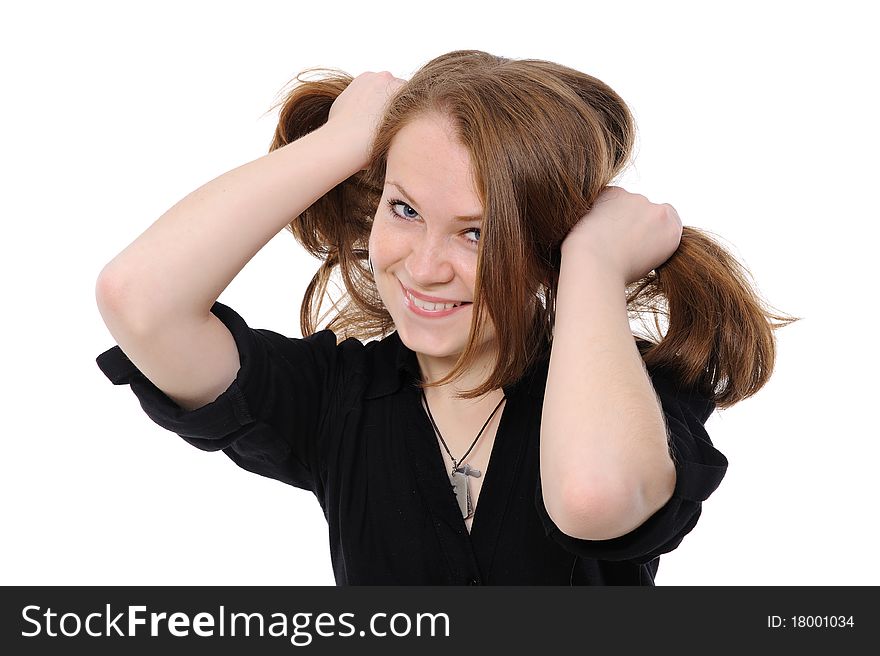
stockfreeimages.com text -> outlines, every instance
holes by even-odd
[[[449,616],[445,613],[417,613],[413,619],[406,613],[373,613],[366,627],[360,630],[347,620],[354,617],[354,613],[325,613],[299,612],[289,616],[283,613],[272,613],[267,620],[263,613],[227,612],[222,604],[217,613],[199,612],[192,616],[184,612],[147,612],[147,607],[142,605],[130,605],[116,615],[106,603],[105,612],[93,612],[82,618],[78,614],[70,612],[60,614],[49,608],[43,610],[40,606],[29,605],[22,608],[22,618],[30,630],[22,630],[22,637],[46,636],[62,638],[83,635],[94,637],[137,637],[149,630],[149,636],[189,637],[191,633],[199,637],[243,636],[248,637],[289,637],[291,644],[304,647],[311,643],[314,636],[327,637],[373,636],[378,637],[450,637]]]

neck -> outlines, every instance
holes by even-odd
[[[430,402],[451,403],[465,403],[469,405],[480,405],[490,398],[497,400],[503,392],[499,389],[489,393],[477,399],[460,399],[455,396],[462,391],[473,389],[482,384],[491,372],[494,363],[494,354],[486,348],[484,353],[472,364],[459,379],[440,386],[427,388],[425,392]],[[457,356],[437,357],[416,352],[416,354],[423,379],[427,382],[438,381],[449,373],[457,360]]]

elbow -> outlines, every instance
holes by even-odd
[[[103,311],[118,312],[132,305],[133,295],[133,290],[130,279],[109,265],[102,269],[97,279],[95,287],[95,296],[98,307]]]
[[[95,298],[97,306],[102,316],[107,320],[108,316],[120,315],[124,299],[127,293],[125,284],[119,275],[113,272],[108,265],[103,268],[98,277],[95,286]]]
[[[605,488],[571,485],[563,487],[560,503],[548,505],[547,510],[557,527],[565,534],[574,538],[586,540],[606,540],[616,538],[628,532],[632,527],[628,526],[630,518],[638,514],[639,501],[636,494],[631,490],[624,490],[617,486],[610,486]]]
[[[107,264],[98,275],[95,286],[95,297],[97,305],[103,315],[104,311],[117,306],[121,291],[121,286],[118,276],[114,275]]]
[[[640,526],[668,503],[673,494],[676,482],[676,471],[671,459],[662,476],[652,477],[640,485],[619,485],[594,486],[588,489],[572,486],[564,501],[556,510],[554,521],[562,532],[574,538],[588,540],[609,540],[628,534]]]
[[[120,274],[108,265],[104,267],[97,278],[95,288],[95,296],[96,304],[105,324],[112,331],[123,327],[128,333],[143,334],[149,334],[157,324],[156,313],[147,311],[143,292],[133,285],[130,278]]]

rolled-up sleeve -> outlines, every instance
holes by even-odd
[[[150,420],[204,451],[222,451],[243,469],[304,489],[316,491],[316,473],[320,471],[319,443],[338,397],[342,376],[341,349],[332,330],[323,330],[304,338],[291,338],[266,329],[252,329],[238,313],[216,301],[210,310],[231,332],[239,353],[240,366],[235,379],[215,400],[194,410],[184,410],[152,383],[134,364],[117,345],[99,355],[96,361],[101,370],[114,385],[129,385]]]
[[[588,540],[575,538],[562,532],[551,519],[544,504],[539,475],[535,493],[535,505],[547,535],[571,553],[582,557],[612,561],[627,561],[643,564],[678,547],[682,540],[695,526],[701,514],[702,504],[718,486],[726,473],[728,462],[725,456],[714,447],[703,425],[716,407],[713,402],[694,391],[681,389],[668,378],[655,374],[651,374],[653,384],[659,398],[668,429],[670,449],[677,475],[674,491],[669,501],[644,522],[627,534],[606,540]]]

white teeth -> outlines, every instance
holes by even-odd
[[[458,303],[435,303],[423,301],[415,297],[407,291],[407,296],[414,305],[427,311],[439,311],[448,310],[458,306]]]

